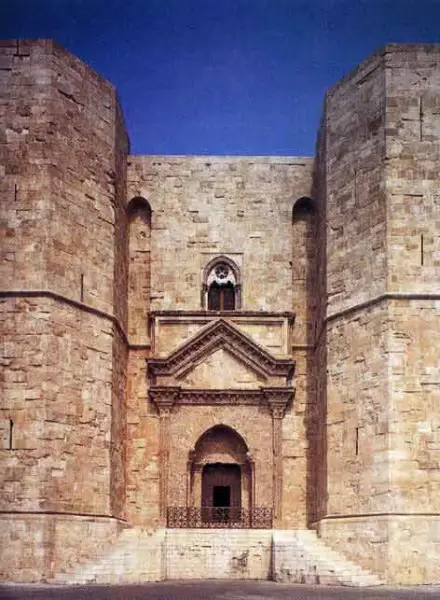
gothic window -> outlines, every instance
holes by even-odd
[[[220,257],[210,263],[205,270],[204,284],[203,303],[208,310],[219,311],[228,311],[235,310],[240,307],[240,286],[238,280],[238,270],[235,264],[225,257]]]
[[[234,286],[230,282],[223,285],[213,282],[208,289],[208,310],[222,311],[223,310],[235,310],[235,299]]]

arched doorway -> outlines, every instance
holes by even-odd
[[[191,453],[189,462],[190,476],[189,505],[202,508],[202,521],[227,522],[236,521],[242,519],[242,509],[248,510],[252,507],[253,497],[252,489],[253,475],[252,462],[248,454],[248,448],[242,437],[232,428],[222,425],[217,425],[204,433],[200,437]]]
[[[203,517],[217,522],[241,519],[242,504],[241,500],[242,490],[242,470],[240,465],[234,464],[215,463],[204,465],[202,472],[202,503]]]

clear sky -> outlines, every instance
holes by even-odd
[[[440,42],[440,0],[0,0],[0,38],[54,38],[116,85],[119,91],[134,154],[262,154],[312,155],[324,97],[324,91],[379,47],[388,42]]]

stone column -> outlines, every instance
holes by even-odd
[[[273,471],[274,475],[273,484],[273,505],[275,521],[277,524],[281,517],[282,505],[282,482],[283,476],[282,453],[282,422],[284,415],[284,407],[273,405],[271,405],[272,417],[273,441]]]
[[[253,457],[253,452],[251,455],[248,451],[247,458],[247,466],[249,474],[249,500],[248,498],[249,510],[251,510],[256,506],[256,501],[255,478],[255,463]]]
[[[160,508],[160,515],[162,520],[166,519],[166,514],[168,502],[168,476],[169,454],[169,429],[170,417],[172,406],[159,406],[160,428],[159,456],[160,468],[160,496],[159,500]]]
[[[187,479],[186,486],[187,484],[186,495],[186,504],[187,508],[193,506],[193,485],[194,471],[195,455],[195,451],[191,450],[189,453],[189,458],[187,462]]]
[[[273,506],[275,526],[281,522],[282,512],[283,467],[282,444],[282,423],[287,405],[293,396],[293,390],[286,388],[267,388],[263,391],[272,414],[272,429],[273,451]]]
[[[200,464],[195,464],[194,469],[193,478],[192,501],[192,505],[197,507],[201,507],[202,503],[202,473],[204,465]]]
[[[160,422],[159,443],[160,486],[159,487],[159,503],[161,520],[165,525],[168,505],[168,490],[169,468],[170,438],[170,418],[174,404],[177,398],[178,393],[178,389],[174,388],[157,388],[153,390],[150,388],[150,394],[158,409]]]

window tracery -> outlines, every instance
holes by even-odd
[[[228,311],[240,308],[241,286],[239,280],[239,271],[235,263],[226,257],[217,257],[206,266],[204,274],[204,280],[202,296],[202,305],[209,310],[218,311]]]

